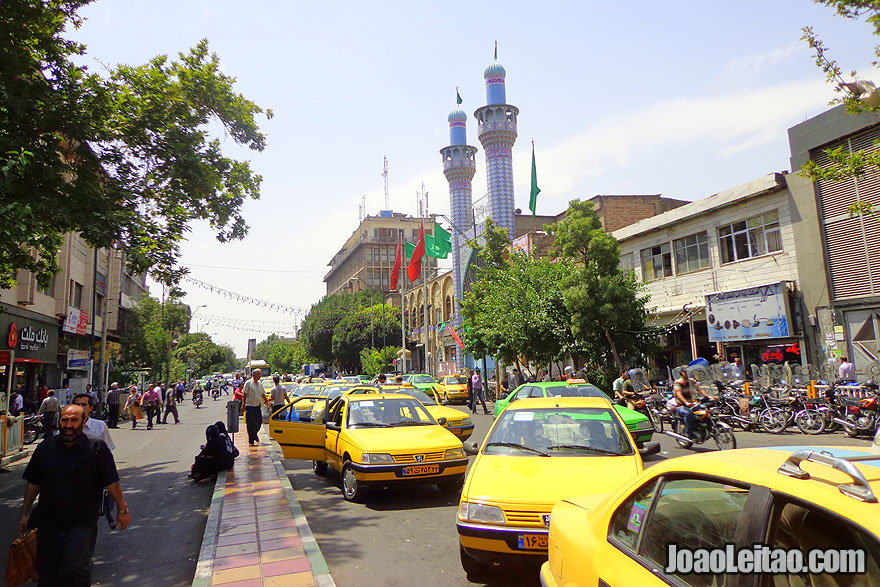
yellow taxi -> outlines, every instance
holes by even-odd
[[[316,474],[325,475],[329,466],[340,473],[343,497],[349,501],[361,501],[367,488],[398,484],[434,483],[445,491],[458,491],[463,481],[468,461],[460,441],[439,425],[423,405],[413,397],[401,394],[378,393],[342,395],[329,405],[323,423],[288,421],[288,416],[302,398],[298,398],[270,416],[269,435],[279,443],[285,458],[311,460]]]
[[[460,401],[467,404],[468,398],[468,378],[460,374],[441,376],[437,387],[440,398],[446,403],[451,403],[454,401]]]
[[[418,399],[441,425],[455,435],[462,441],[469,439],[474,429],[474,424],[471,417],[458,410],[442,405],[435,391],[428,393],[408,384],[392,384],[382,386],[382,390],[392,391],[398,393],[404,393]]]
[[[642,459],[620,417],[607,399],[588,397],[527,398],[510,405],[495,421],[478,452],[474,443],[465,444],[466,452],[477,453],[462,490],[457,519],[461,564],[471,581],[487,579],[494,566],[506,563],[538,563],[547,556],[547,540],[551,509],[560,499],[587,493],[606,493],[637,476],[643,469]]]
[[[607,495],[564,499],[553,507],[549,537],[549,560],[541,566],[540,579],[543,587],[613,585],[664,586],[668,585],[867,586],[880,584],[880,458],[866,447],[822,447],[780,446],[698,454],[662,461]],[[797,574],[787,561],[793,556],[807,563],[815,551],[823,554],[822,563],[831,563],[828,553],[835,554],[837,568],[812,569]],[[714,568],[714,557],[733,561],[749,575],[733,575],[730,567]]]
[[[303,397],[303,401],[299,402],[295,411],[299,419],[307,421],[311,419],[315,405],[321,403],[322,392],[325,390],[325,385],[323,381],[315,383],[302,383],[294,387],[292,391],[287,394],[291,396]]]

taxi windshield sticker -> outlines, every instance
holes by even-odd
[[[362,407],[373,407],[375,403],[371,400],[365,400],[363,401],[358,402],[358,405]]]
[[[640,531],[645,514],[647,510],[646,506],[638,502],[635,502],[632,507],[627,524],[627,529],[637,533]]]
[[[534,418],[534,412],[518,412],[514,414],[513,419],[515,421],[532,421]]]

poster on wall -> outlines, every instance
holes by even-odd
[[[788,301],[788,290],[784,282],[773,284],[726,292],[715,293],[706,296],[706,318],[709,338],[710,342],[723,342],[793,337]]]

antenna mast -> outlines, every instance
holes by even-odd
[[[383,171],[381,175],[384,179],[385,208],[386,210],[390,209],[389,197],[388,178],[388,161],[387,156],[383,156]]]

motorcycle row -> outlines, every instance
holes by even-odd
[[[768,388],[752,385],[747,386],[741,381],[725,381],[716,380],[703,388],[713,397],[701,399],[693,409],[697,432],[692,438],[684,435],[684,423],[670,397],[656,392],[643,393],[630,405],[650,419],[656,431],[673,437],[683,449],[713,439],[720,451],[737,448],[734,429],[780,434],[794,427],[803,434],[812,435],[841,431],[851,437],[874,437],[880,427],[880,393],[876,384],[871,381],[860,385],[821,382],[817,385]]]

